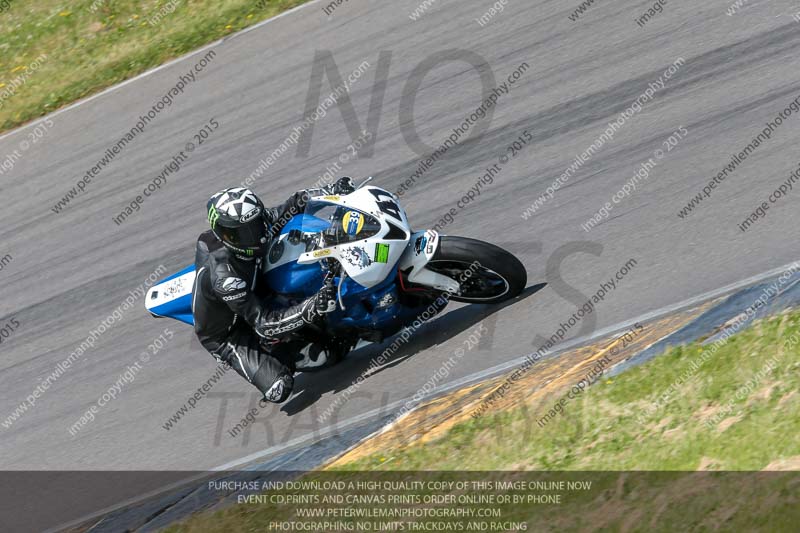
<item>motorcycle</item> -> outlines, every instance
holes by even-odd
[[[527,275],[524,266],[514,255],[497,246],[474,239],[441,235],[435,230],[413,231],[397,196],[381,188],[366,185],[373,178],[368,178],[352,192],[312,197],[306,204],[303,213],[294,216],[287,222],[271,245],[262,264],[263,277],[271,290],[288,303],[315,295],[326,283],[336,291],[336,309],[327,315],[323,331],[314,334],[355,346],[359,341],[380,342],[423,317],[429,317],[441,312],[450,301],[487,304],[496,304],[515,297],[525,289]],[[195,266],[191,265],[149,289],[144,305],[154,317],[170,317],[193,326],[192,307],[192,289],[195,277]]]

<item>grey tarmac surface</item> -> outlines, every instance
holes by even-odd
[[[494,334],[461,360],[441,385],[534,351],[536,334],[548,337],[631,258],[638,262],[583,325],[576,325],[564,339],[626,320],[800,259],[796,238],[798,191],[792,191],[744,234],[736,227],[797,168],[800,113],[795,113],[684,220],[676,213],[800,93],[800,26],[789,17],[791,2],[760,3],[727,17],[728,1],[670,4],[643,28],[635,24],[650,2],[597,2],[574,23],[568,17],[579,3],[512,1],[483,28],[476,22],[493,4],[479,0],[440,0],[417,22],[408,18],[418,1],[378,2],[350,0],[328,17],[318,2],[214,46],[215,59],[60,215],[49,209],[203,54],[180,61],[52,117],[53,125],[46,137],[27,149],[11,171],[0,176],[5,207],[0,212],[0,254],[14,257],[0,272],[3,324],[14,317],[20,325],[0,346],[0,470],[204,470],[231,463],[265,449],[320,436],[351,419],[414,395],[462,344],[479,319],[484,319]],[[359,351],[333,372],[298,377],[295,397],[282,407],[265,409],[250,432],[234,438],[226,433],[245,415],[252,400],[250,386],[230,372],[169,432],[161,427],[214,372],[216,363],[191,340],[191,329],[176,322],[151,319],[139,300],[9,428],[1,424],[65,358],[161,264],[171,273],[192,262],[195,237],[205,228],[204,202],[217,189],[238,184],[302,122],[315,50],[330,50],[344,77],[365,60],[372,66],[352,87],[350,98],[363,128],[366,123],[380,51],[393,52],[373,157],[345,163],[340,174],[375,177],[375,184],[393,191],[416,170],[421,157],[403,141],[409,118],[400,113],[404,88],[414,68],[438,51],[464,49],[485,58],[499,84],[524,61],[531,67],[498,103],[486,134],[450,151],[402,198],[414,228],[430,227],[468,191],[526,129],[533,139],[443,232],[496,242],[516,253],[527,266],[530,285],[548,282],[548,287],[500,310],[458,308],[428,327],[322,424],[316,420],[383,348],[373,347]],[[479,73],[465,62],[441,63],[421,80],[412,115],[422,141],[438,146],[481,102]],[[309,157],[297,158],[293,147],[251,186],[276,204],[296,189],[312,185],[352,142],[339,110],[333,108],[315,124]],[[521,214],[653,82],[679,57],[686,61],[665,85],[527,221]],[[221,125],[175,174],[121,226],[111,221],[213,117]],[[587,233],[580,227],[613,196],[668,137],[684,126],[689,132],[602,224]],[[68,430],[167,327],[176,336],[74,437]],[[30,126],[0,138],[0,158],[18,148]]]

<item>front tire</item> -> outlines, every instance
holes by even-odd
[[[455,280],[461,285],[461,293],[452,295],[450,299],[454,301],[470,303],[496,304],[518,296],[524,289],[527,283],[527,274],[524,266],[513,254],[495,245],[474,239],[460,237],[442,236],[437,250],[432,259],[427,263],[426,268]]]

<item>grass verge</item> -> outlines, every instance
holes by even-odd
[[[434,467],[441,470],[612,470],[760,470],[786,460],[800,470],[800,438],[786,438],[800,432],[800,310],[759,321],[717,349],[697,343],[676,348],[612,379],[602,380],[565,406],[563,412],[541,427],[539,423],[562,394],[547,399],[543,405],[524,405],[512,410],[492,413],[457,425],[443,438],[423,445],[376,453],[342,467],[349,470],[426,470]]]
[[[215,40],[308,1],[303,0],[77,0],[66,3],[60,0],[3,0],[0,4],[0,32],[3,37],[0,43],[0,131],[7,130],[127,79]]]

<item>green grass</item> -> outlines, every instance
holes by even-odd
[[[762,470],[771,463],[800,469],[800,311],[758,322],[711,353],[698,344],[672,350],[613,379],[605,379],[565,406],[564,413],[541,428],[536,423],[561,395],[550,398],[541,406],[525,406],[457,424],[440,439],[400,450],[386,450],[330,471],[307,473],[300,481],[416,480],[463,479],[593,480],[592,491],[566,493],[563,503],[551,505],[500,505],[504,520],[527,522],[530,531],[714,531],[795,531],[800,515],[800,494],[795,473],[697,472],[690,473],[674,471],[705,469],[740,471]],[[271,503],[238,504],[218,512],[200,514],[166,530],[176,533],[274,531],[268,525],[275,521],[309,521],[297,517],[297,508],[368,507],[404,507],[396,505],[318,505]],[[658,408],[647,408],[676,382],[680,381]],[[498,473],[502,470],[537,470],[537,473]],[[318,492],[364,494],[358,490]],[[289,490],[289,494],[309,495],[309,491]],[[344,519],[355,527],[357,519]]]
[[[506,412],[494,413],[456,425],[442,439],[422,445],[370,456],[345,466],[349,470],[500,470],[504,469],[569,470],[759,470],[776,460],[800,457],[800,371],[800,311],[762,321],[735,336],[710,356],[701,356],[705,348],[697,344],[676,348],[612,379],[603,380],[564,407],[564,412],[541,428],[537,422],[561,395],[548,399],[544,405],[525,406]],[[667,401],[656,409],[649,406],[683,376]],[[710,429],[706,423],[719,414],[719,421]],[[692,362],[706,360],[692,372]]]
[[[115,84],[224,36],[303,3],[308,0],[77,0],[68,2],[53,0],[8,0],[8,7],[0,12],[0,131],[9,129]],[[154,19],[162,13],[160,20]]]

